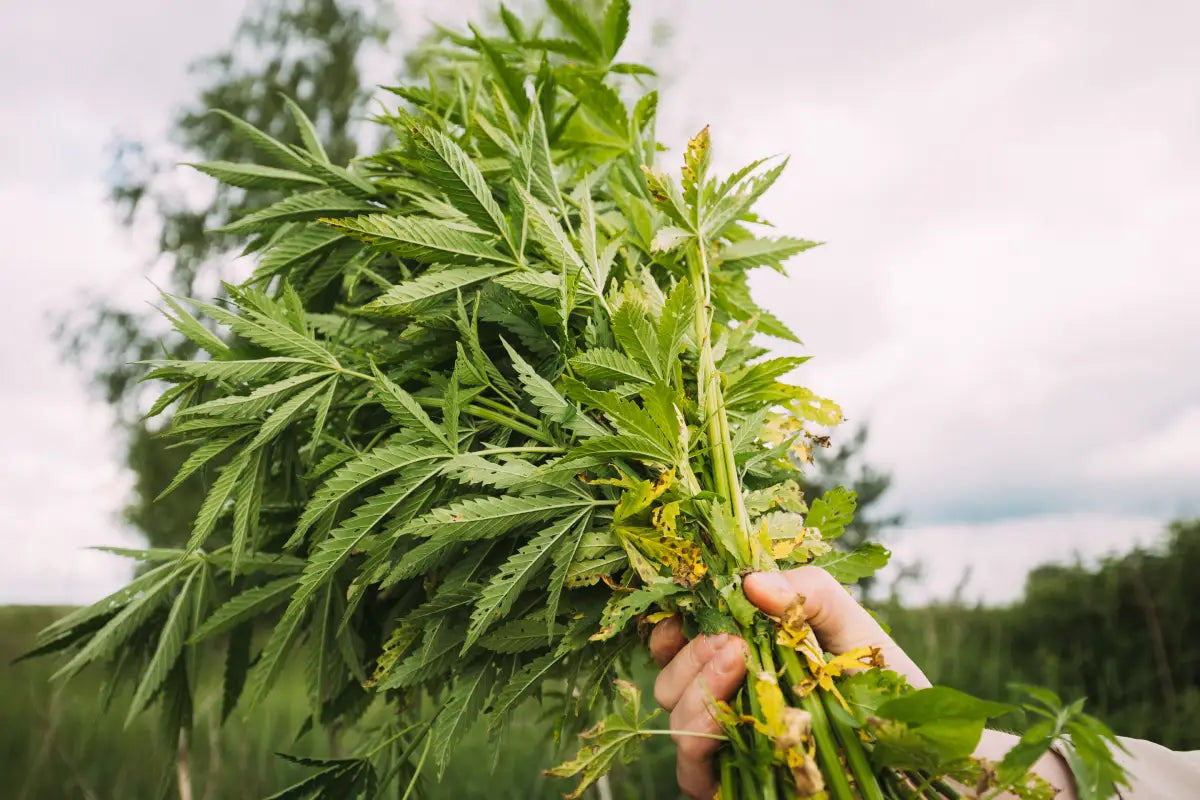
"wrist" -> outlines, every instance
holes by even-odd
[[[1065,758],[1056,749],[1052,749],[1035,763],[1031,771],[1046,781],[1057,791],[1056,800],[1076,800],[1077,796],[1071,772]],[[1019,737],[1013,734],[994,730],[985,730],[975,751],[974,756],[998,764],[1010,749],[1018,743]],[[1015,796],[1005,792],[1000,798],[1011,798]]]

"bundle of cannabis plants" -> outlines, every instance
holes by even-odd
[[[147,565],[127,588],[47,629],[36,652],[66,651],[63,677],[97,662],[132,685],[131,715],[160,700],[173,727],[187,728],[198,674],[197,646],[225,641],[225,708],[253,706],[271,691],[289,658],[303,661],[314,725],[353,724],[374,701],[395,711],[358,757],[309,762],[317,771],[282,797],[369,797],[444,769],[457,739],[483,717],[497,730],[528,697],[558,707],[561,732],[578,732],[610,706],[613,714],[585,731],[582,750],[553,774],[580,776],[576,797],[652,730],[632,683],[615,682],[644,651],[644,633],[655,620],[681,613],[689,632],[734,632],[749,641],[749,681],[732,703],[718,706],[727,742],[718,757],[722,799],[955,797],[963,786],[1049,796],[1026,771],[1057,737],[1069,732],[1097,797],[1117,779],[1101,725],[1039,691],[1044,717],[1009,758],[991,768],[970,758],[985,723],[1012,709],[939,688],[913,692],[871,650],[825,655],[799,613],[767,619],[741,593],[745,573],[816,563],[849,584],[884,565],[888,553],[873,543],[848,552],[830,547],[854,512],[854,495],[844,490],[805,499],[795,480],[824,431],[841,420],[837,405],[783,379],[805,359],[770,356],[762,336],[796,340],[784,324],[751,300],[746,276],[757,267],[777,268],[814,242],[766,235],[753,205],[782,172],[782,163],[755,162],[725,177],[711,176],[708,130],[691,139],[678,176],[658,172],[654,92],[638,94],[646,68],[614,60],[628,29],[628,3],[614,0],[597,20],[562,0],[549,3],[557,39],[503,11],[504,36],[446,34],[428,56],[428,84],[394,88],[395,104],[376,119],[392,133],[384,150],[345,166],[329,162],[313,124],[292,107],[305,147],[291,147],[234,118],[230,123],[262,153],[260,164],[206,163],[195,168],[237,187],[275,190],[278,199],[224,230],[245,236],[258,268],[215,303],[164,297],[171,323],[207,355],[151,363],[148,377],[167,386],[149,413],[172,412],[166,434],[193,450],[171,487],[201,471],[212,479],[185,549],[129,552]]]

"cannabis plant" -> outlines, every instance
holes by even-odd
[[[289,147],[242,120],[228,121],[261,152],[262,163],[204,163],[194,167],[235,187],[274,189],[280,198],[223,229],[245,237],[257,268],[217,302],[163,297],[169,320],[207,357],[152,361],[147,378],[167,386],[149,413],[173,412],[165,433],[192,452],[169,489],[202,470],[213,478],[185,549],[127,552],[147,565],[126,588],[48,628],[37,652],[65,651],[64,678],[95,662],[132,687],[130,715],[160,701],[172,726],[187,728],[198,676],[198,646],[224,641],[224,704],[252,709],[273,687],[289,659],[304,664],[313,725],[353,724],[373,702],[391,711],[357,757],[308,762],[314,775],[278,797],[370,797],[444,771],[456,741],[481,718],[498,734],[517,706],[534,697],[559,714],[561,736],[582,731],[583,747],[552,774],[580,776],[575,798],[654,730],[627,675],[650,623],[680,613],[690,633],[733,632],[748,640],[749,681],[732,703],[717,707],[726,743],[718,758],[722,798],[958,797],[958,786],[1050,796],[1027,769],[1062,734],[1072,733],[1085,789],[1101,797],[1121,778],[1105,748],[1112,735],[1096,722],[1035,689],[1041,720],[1002,763],[988,766],[970,757],[986,722],[1013,709],[941,688],[913,691],[870,650],[824,654],[797,607],[775,620],[756,611],[740,589],[745,573],[815,563],[849,585],[884,565],[888,552],[873,543],[846,552],[830,547],[854,513],[855,496],[843,489],[805,499],[794,479],[841,414],[836,404],[785,380],[805,359],[771,356],[763,337],[797,340],[785,324],[751,300],[747,276],[815,246],[805,239],[768,236],[754,206],[784,166],[759,160],[724,177],[711,175],[708,129],[690,140],[677,175],[657,170],[656,93],[639,91],[648,68],[615,60],[628,29],[628,2],[613,0],[598,20],[564,0],[552,0],[553,36],[501,9],[504,37],[447,33],[425,56],[427,84],[392,88],[396,101],[376,119],[393,134],[386,149],[347,165],[331,163],[314,125],[292,104],[304,148]]]

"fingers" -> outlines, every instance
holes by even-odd
[[[655,700],[666,710],[673,711],[687,688],[700,674],[702,670],[713,658],[725,643],[734,639],[727,634],[719,634],[714,636],[699,636],[682,647],[660,672],[655,683]]]
[[[658,623],[652,631],[649,640],[649,647],[653,658],[660,668],[669,663],[686,644],[687,640],[683,633],[681,616],[675,615]]]
[[[713,714],[713,701],[730,699],[744,681],[746,672],[745,658],[746,644],[739,638],[729,638],[702,667],[685,688],[671,714],[670,724],[677,747],[677,780],[681,788],[689,797],[710,800],[717,790],[711,762],[712,755],[721,744],[720,740],[687,734],[718,734],[721,729]]]
[[[922,688],[930,685],[924,674],[884,631],[877,621],[852,597],[845,587],[824,570],[817,567],[807,566],[781,572],[754,573],[744,578],[743,587],[748,599],[770,616],[780,616],[799,596],[804,598],[804,614],[823,649],[836,654],[867,646],[881,648],[886,666],[905,676],[913,687]]]

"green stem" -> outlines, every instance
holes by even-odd
[[[475,417],[489,421],[525,435],[530,438],[548,445],[552,445],[553,441],[540,431],[517,420],[505,416],[489,409],[470,403],[463,409]]]
[[[484,456],[514,453],[537,453],[560,454],[567,452],[564,448],[552,446],[519,446],[515,447],[493,448],[474,451],[469,451],[465,454]]]
[[[696,242],[694,254],[689,258],[690,273],[695,295],[695,334],[699,351],[697,374],[698,401],[706,423],[715,492],[728,502],[738,529],[739,557],[743,566],[750,565],[751,551],[748,538],[749,523],[736,467],[721,384],[721,376],[715,365],[712,353],[711,332],[712,325],[710,295],[709,271],[704,241]]]
[[[757,737],[755,741],[758,746],[760,763],[768,765],[766,778],[761,796],[766,800],[775,800],[777,793],[774,771],[771,767],[773,752],[773,746],[771,742],[763,737]],[[777,672],[772,654],[771,642],[759,640],[758,646],[762,672],[774,675]],[[756,711],[756,717],[760,713]]]
[[[479,404],[481,404],[501,413],[512,415],[520,419],[529,425],[536,426],[540,424],[540,420],[528,414],[517,409],[483,396],[477,396],[473,402]]]
[[[814,689],[801,699],[802,708],[811,714],[812,731],[817,747],[818,761],[828,785],[831,797],[835,800],[854,800],[854,794],[846,777],[823,705],[816,694],[820,689]],[[788,680],[794,684],[802,683],[807,676],[795,651],[788,648],[780,648],[780,655]]]
[[[837,701],[831,693],[821,692],[820,697],[835,734],[840,742],[852,775],[864,800],[885,800],[877,778],[867,759],[865,750],[856,730],[835,714],[832,707]]]
[[[720,761],[720,795],[723,800],[736,800],[736,790],[734,782],[734,763],[731,759],[725,758]]]

